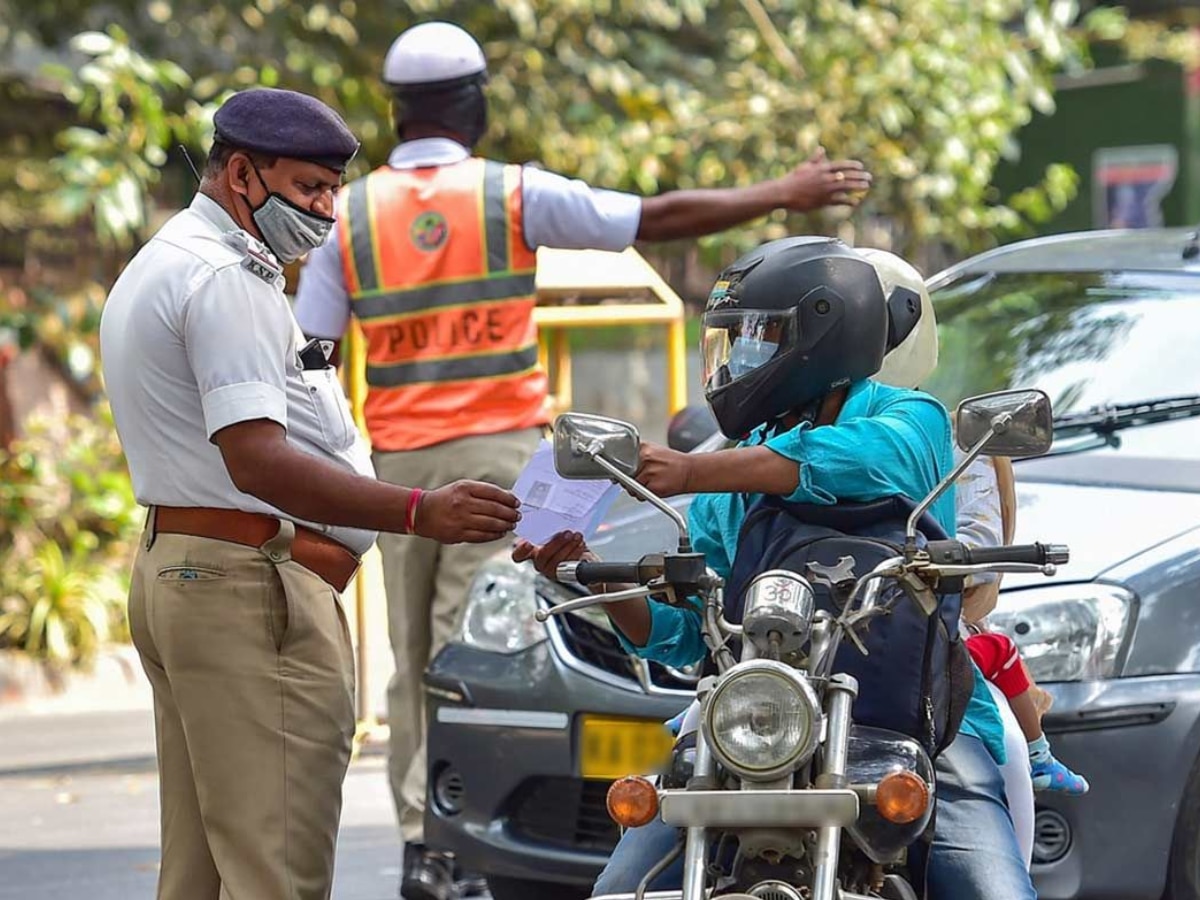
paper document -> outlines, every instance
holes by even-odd
[[[549,441],[543,440],[512,490],[521,503],[520,510],[522,517],[515,530],[517,535],[536,544],[543,544],[558,532],[575,531],[589,538],[593,535],[611,504],[621,490],[619,486],[606,480],[586,481],[562,479],[555,470],[553,448]]]

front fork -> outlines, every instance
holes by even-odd
[[[832,677],[826,690],[828,711],[826,740],[823,746],[823,767],[815,782],[818,789],[840,789],[846,787],[846,769],[849,735],[852,722],[852,706],[857,693],[857,682],[851,675],[839,674]],[[839,892],[837,876],[841,831],[839,826],[825,826],[818,830],[815,856],[813,894],[814,900],[838,900]]]
[[[857,681],[849,675],[839,674],[832,677],[826,689],[827,707],[827,729],[823,749],[823,767],[814,786],[823,789],[840,789],[846,786],[846,765],[853,704],[857,694]],[[814,863],[813,900],[840,900],[837,877],[841,832],[840,826],[826,826],[818,829]],[[707,829],[701,825],[687,828],[684,859],[682,900],[704,900],[708,855]],[[693,772],[694,779],[701,783],[711,783],[716,774],[716,765],[702,730],[697,735],[696,753]]]

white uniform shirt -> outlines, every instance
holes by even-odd
[[[222,508],[284,516],[279,510],[235,488],[212,436],[223,428],[246,420],[269,419],[282,425],[292,446],[356,473],[374,476],[367,447],[356,429],[341,386],[332,368],[303,371],[298,352],[304,340],[282,289],[283,279],[268,250],[240,229],[216,202],[198,193],[189,208],[175,215],[134,257],[115,284],[104,307],[100,331],[104,380],[138,501],[144,505]],[[375,532],[303,522],[362,554],[375,542]]]
[[[581,180],[568,178],[527,165],[522,173],[522,208],[525,241],[532,250],[542,246],[563,249],[623,250],[634,242],[641,220],[642,198],[628,193],[594,189]],[[305,334],[339,340],[346,331],[351,312],[351,302],[345,286],[337,225],[324,245],[311,253],[301,272],[295,307],[295,314]],[[401,143],[389,156],[389,166],[398,169],[451,165],[469,158],[469,149],[448,138],[427,138]]]

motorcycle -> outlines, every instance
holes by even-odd
[[[906,866],[907,851],[931,823],[936,790],[933,763],[921,743],[906,735],[855,724],[852,712],[859,685],[851,675],[832,670],[843,639],[865,651],[857,632],[899,602],[915,602],[930,616],[937,608],[937,594],[960,590],[963,577],[982,572],[1052,574],[1070,558],[1066,546],[1037,544],[978,549],[950,540],[917,542],[918,519],[980,454],[1020,458],[1045,453],[1053,437],[1050,399],[1041,391],[1009,391],[967,399],[956,410],[958,442],[966,456],[916,507],[908,520],[903,552],[856,579],[839,613],[817,610],[811,581],[790,570],[763,571],[748,586],[740,625],[724,619],[723,582],[692,549],[685,517],[635,481],[640,439],[634,426],[602,417],[566,413],[554,423],[555,466],[562,478],[613,480],[672,518],[680,536],[677,552],[647,555],[637,562],[571,562],[559,566],[558,580],[583,586],[619,583],[633,587],[566,601],[537,611],[539,621],[595,605],[642,597],[678,605],[699,599],[703,637],[717,672],[698,684],[699,713],[694,748],[677,742],[673,763],[658,784],[640,775],[615,781],[608,795],[609,814],[625,828],[642,826],[657,818],[680,829],[684,839],[644,878],[635,894],[609,895],[604,900],[707,900],[917,900]],[[647,892],[647,885],[683,853],[683,891]],[[899,584],[900,591],[883,592],[886,583]]]

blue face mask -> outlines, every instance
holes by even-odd
[[[727,365],[730,377],[735,379],[763,365],[773,357],[778,348],[778,343],[739,336],[735,338]]]

